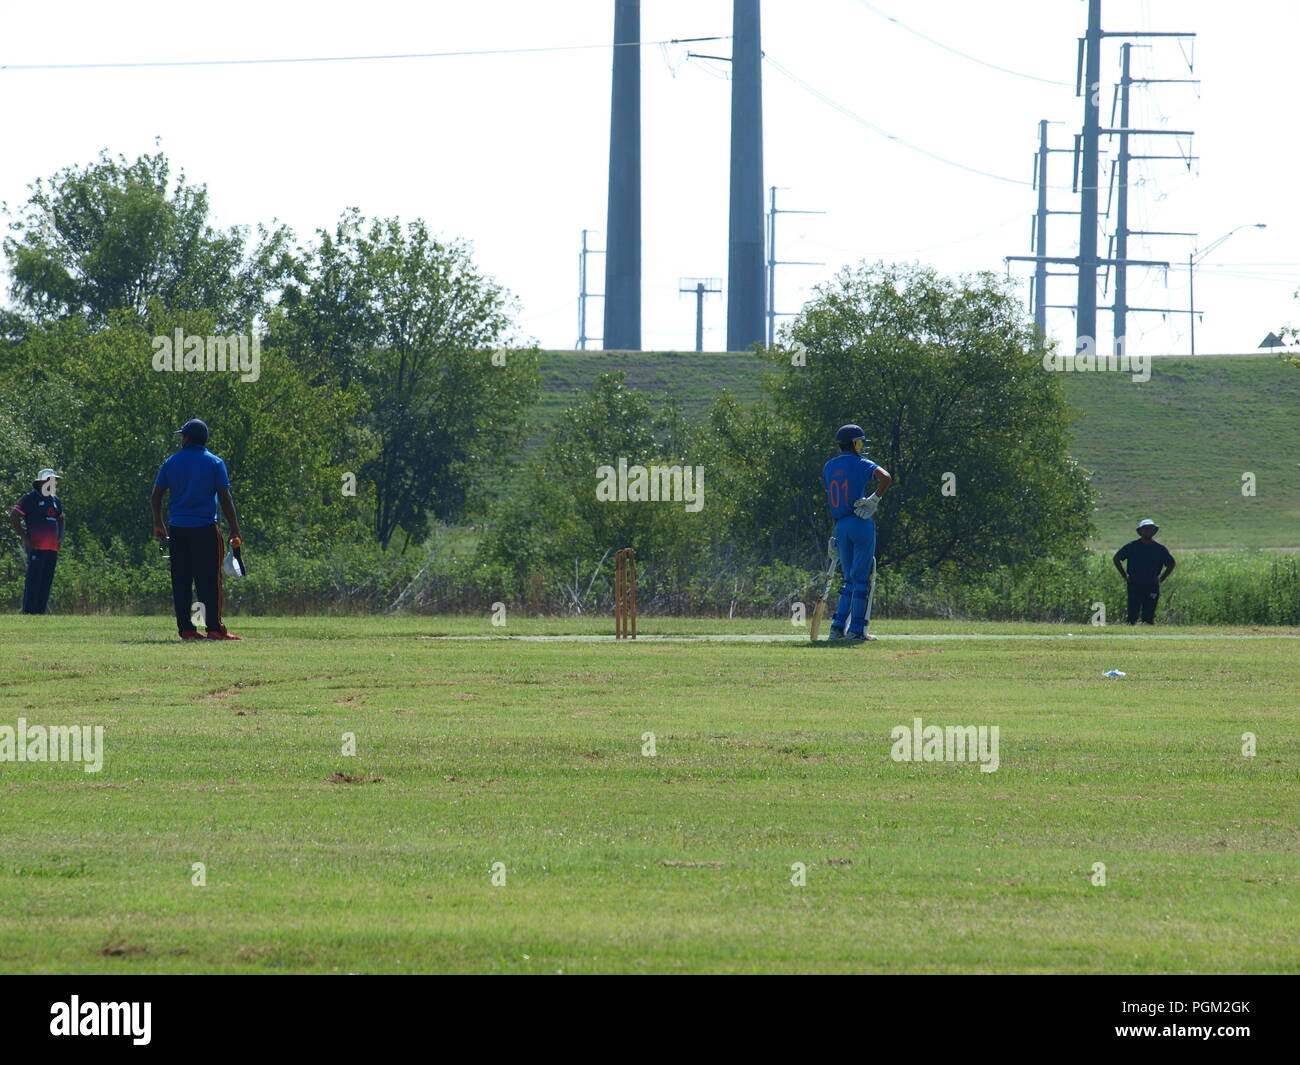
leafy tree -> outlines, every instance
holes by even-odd
[[[714,480],[739,541],[755,544],[761,557],[808,562],[816,560],[830,527],[821,479],[822,464],[836,452],[831,435],[841,423],[859,422],[871,441],[868,454],[896,479],[877,517],[880,562],[918,571],[944,566],[983,569],[1081,549],[1090,529],[1091,497],[1085,477],[1068,455],[1067,410],[1058,378],[1042,368],[1043,342],[1023,316],[1011,292],[991,273],[950,280],[925,267],[880,265],[847,269],[818,291],[789,328],[788,338],[805,350],[805,365],[793,365],[789,353],[774,352],[763,401],[748,413],[724,397],[710,415],[717,453],[729,457]],[[955,487],[955,494],[943,493],[946,475]]]
[[[291,236],[286,229],[258,229],[255,243],[245,229],[216,230],[208,223],[209,207],[206,186],[189,184],[183,173],[172,180],[170,163],[163,153],[141,156],[133,162],[104,153],[86,167],[69,167],[30,185],[31,197],[16,213],[5,208],[12,221],[2,246],[10,264],[12,294],[20,310],[39,323],[79,315],[95,326],[104,326],[114,310],[144,311],[150,299],[176,310],[211,310],[221,328],[242,327],[262,310],[277,279],[292,261],[287,256]]]
[[[709,536],[707,482],[704,511],[687,512],[682,502],[612,500],[597,498],[598,468],[627,466],[682,466],[690,462],[688,430],[679,410],[668,397],[658,413],[644,394],[627,386],[624,373],[600,374],[590,393],[560,416],[534,475],[529,477],[520,497],[503,500],[498,506],[484,544],[485,559],[512,567],[520,583],[538,571],[567,586],[570,605],[581,604],[584,590],[603,557],[622,547],[632,547],[650,568],[646,591],[684,581],[704,564]],[[605,566],[606,577],[614,565],[611,560]]]
[[[435,240],[422,221],[404,225],[397,219],[366,221],[355,209],[344,214],[333,232],[320,231],[317,246],[304,254],[273,321],[272,336],[314,380],[337,379],[345,388],[355,383],[369,396],[364,423],[376,442],[375,454],[363,466],[363,474],[375,488],[372,527],[376,539],[386,547],[397,532],[418,543],[428,535],[430,519],[454,521],[467,512],[471,487],[482,485],[487,493],[517,448],[526,413],[539,394],[536,351],[503,349],[512,336],[510,296],[495,281],[479,272],[466,243]]]
[[[1300,326],[1288,325],[1281,328],[1275,332],[1285,345],[1292,347],[1300,343]],[[1292,352],[1283,352],[1278,355],[1282,361],[1296,368],[1300,368],[1300,356]],[[1300,290],[1295,295],[1300,299]]]
[[[0,392],[0,512],[6,523],[9,509],[18,498],[30,489],[37,471],[46,460],[46,456],[33,445],[26,428],[20,421],[19,415],[12,402]]]
[[[216,330],[211,313],[168,312],[154,305],[148,318],[129,311],[115,312],[103,328],[76,317],[36,327],[18,349],[21,358],[0,374],[0,403],[7,403],[65,478],[61,487],[69,505],[69,536],[90,536],[106,546],[117,536],[139,556],[147,550],[150,527],[148,500],[157,467],[178,446],[173,431],[191,417],[203,417],[212,428],[211,448],[226,461],[249,544],[293,545],[307,552],[364,535],[360,508],[369,498],[363,482],[358,499],[342,496],[343,472],[354,472],[359,442],[350,424],[356,420],[364,396],[326,385],[310,387],[292,362],[270,348],[262,350],[259,379],[245,382],[231,372],[161,372],[153,368],[153,337],[171,335],[177,327],[189,336],[207,336]]]

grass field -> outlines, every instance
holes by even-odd
[[[1062,375],[1067,400],[1079,415],[1073,427],[1075,457],[1092,475],[1098,499],[1098,544],[1113,550],[1131,537],[1138,517],[1155,516],[1171,548],[1300,548],[1300,454],[1283,444],[1300,436],[1300,371],[1272,356],[1153,360],[1151,381],[1135,383],[1127,373],[1073,373]],[[542,357],[543,395],[533,413],[532,448],[542,445],[541,425],[551,424],[592,385],[598,372],[624,371],[632,385],[654,394],[672,393],[690,421],[699,421],[721,388],[728,388],[745,404],[758,398],[760,377],[768,365],[753,356],[733,353],[543,352]],[[1243,497],[1241,476],[1248,471],[1256,475],[1256,496]]]
[[[0,972],[239,972],[1300,972],[1300,827],[1295,820],[1300,744],[1296,678],[1300,632],[1063,629],[1023,624],[884,623],[878,644],[842,650],[789,642],[543,642],[436,638],[500,634],[482,618],[239,619],[245,643],[181,645],[165,618],[0,618],[0,724],[103,725],[103,771],[68,763],[0,762]],[[892,761],[890,730],[919,716],[928,724],[999,726],[1001,767]],[[651,620],[646,632],[794,634],[788,623]],[[509,634],[608,633],[609,620],[510,622]],[[1257,756],[1242,757],[1242,733],[1258,736]],[[806,863],[806,887],[791,884],[793,862]],[[194,862],[206,864],[206,887],[192,885]],[[344,733],[356,734],[356,756],[341,755]],[[1106,863],[1107,885],[1092,885],[1095,862]],[[642,755],[644,733],[655,733],[656,756]],[[490,868],[503,862],[505,886],[492,885]]]
[[[1153,359],[1151,381],[1138,383],[1119,373],[1066,374],[1066,398],[1082,415],[1074,425],[1075,457],[1092,473],[1099,504],[1096,520],[1100,543],[1117,545],[1131,538],[1137,517],[1152,516],[1162,524],[1161,539],[1174,548],[1300,548],[1300,454],[1295,445],[1300,433],[1300,370],[1267,356],[1258,358]],[[1242,474],[1254,473],[1256,495],[1242,496]]]

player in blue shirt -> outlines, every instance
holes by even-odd
[[[829,640],[857,643],[875,639],[867,631],[866,611],[874,561],[876,533],[873,516],[880,500],[893,482],[889,473],[865,457],[866,437],[859,425],[849,423],[836,431],[835,438],[841,453],[827,462],[823,470],[823,480],[834,523],[834,535],[844,581],[830,629]],[[869,497],[866,492],[874,480],[876,489]]]
[[[216,514],[219,505],[230,527],[232,549],[242,544],[238,520],[230,491],[230,482],[224,462],[205,447],[210,433],[206,423],[194,418],[177,431],[182,437],[182,448],[165,461],[158,472],[151,500],[155,537],[168,540],[175,614],[181,639],[201,639],[191,617],[191,587],[195,589],[203,607],[208,639],[238,640],[242,638],[229,633],[221,621],[222,603],[221,569],[224,551]],[[161,513],[162,498],[166,491],[171,493],[168,524],[164,529]]]

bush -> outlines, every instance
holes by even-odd
[[[250,576],[225,584],[227,615],[375,614],[397,610],[425,614],[487,611],[496,602],[536,615],[612,614],[614,556],[577,558],[577,571],[555,572],[538,567],[524,574],[505,562],[482,560],[470,547],[459,552],[445,550],[436,536],[429,550],[404,554],[370,545],[342,545],[327,553],[309,555],[289,550],[250,553]],[[1052,560],[1016,570],[1000,568],[979,575],[943,570],[916,578],[882,565],[873,607],[875,619],[945,618],[971,620],[1089,623],[1099,602],[1110,625],[1124,621],[1126,591],[1106,553],[1085,556],[1075,562]],[[1157,621],[1176,625],[1300,625],[1300,561],[1296,556],[1246,551],[1182,554],[1175,575],[1165,584]],[[779,563],[750,568],[705,557],[689,574],[644,554],[638,560],[638,608],[647,616],[790,617],[795,603],[802,602],[808,615],[821,593],[825,573]],[[136,565],[120,542],[104,549],[92,542],[63,550],[54,582],[51,611],[64,614],[171,613],[169,567],[156,553]],[[24,570],[21,553],[14,549],[0,558],[0,610],[20,608]]]

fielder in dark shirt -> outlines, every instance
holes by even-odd
[[[1127,623],[1131,625],[1136,623],[1139,617],[1145,624],[1154,624],[1154,615],[1160,592],[1160,586],[1174,570],[1176,563],[1168,549],[1153,539],[1159,527],[1150,519],[1144,519],[1137,527],[1140,539],[1131,541],[1119,549],[1113,557],[1115,566],[1128,585]],[[1126,572],[1124,565],[1125,561],[1129,565]]]
[[[65,526],[63,507],[57,493],[57,473],[47,467],[39,472],[32,491],[23,496],[10,512],[10,523],[22,541],[27,564],[22,607],[23,614],[46,614],[52,583]]]

